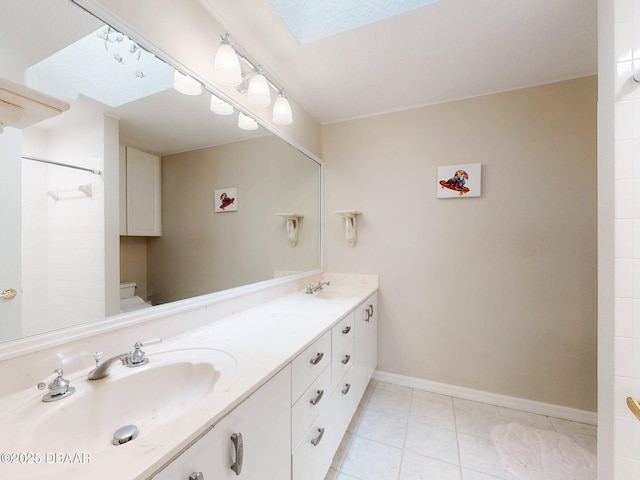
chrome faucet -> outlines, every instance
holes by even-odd
[[[115,356],[101,363],[100,360],[101,352],[94,353],[94,357],[96,361],[96,368],[89,372],[88,376],[88,380],[98,380],[104,378],[109,375],[111,367],[119,360],[125,367],[137,367],[147,364],[149,360],[142,349],[143,345],[150,345],[160,343],[163,339],[158,338],[143,342],[137,341],[134,345],[134,350]]]
[[[49,402],[56,401],[71,395],[75,392],[75,388],[70,386],[70,382],[63,378],[63,370],[58,368],[52,372],[57,374],[57,377],[47,385],[45,382],[38,383],[37,388],[42,391],[46,387],[48,387],[48,393],[42,397],[42,402]]]
[[[308,294],[312,294],[317,291],[319,290],[323,290],[324,285],[325,286],[329,286],[330,282],[329,281],[325,281],[325,282],[320,281],[315,285],[309,284],[307,285],[305,293]]]

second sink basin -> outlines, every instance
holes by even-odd
[[[328,289],[320,290],[316,291],[313,296],[318,299],[331,300],[336,300],[341,299],[350,298],[357,294],[357,292],[353,290],[345,289],[336,289],[326,288]]]

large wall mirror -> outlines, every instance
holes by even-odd
[[[11,282],[1,276],[0,290],[15,286],[19,293],[15,300],[0,300],[0,342],[99,320],[128,310],[146,308],[320,268],[320,164],[265,129],[245,130],[238,127],[238,111],[224,116],[211,112],[211,93],[204,89],[200,95],[185,95],[174,88],[174,69],[137,44],[135,40],[114,30],[68,0],[3,0],[0,4],[0,76],[67,101],[72,107],[61,115],[22,130],[7,128],[0,136],[1,187],[19,213],[19,232],[0,237],[0,247],[19,262],[19,272]],[[161,231],[148,233],[155,219],[136,218],[143,230],[136,230],[126,208],[133,202],[159,207]],[[296,225],[297,242],[292,241],[291,228],[282,212],[302,215]],[[215,211],[223,193],[232,201],[230,208]],[[139,187],[137,181],[152,180],[156,174],[161,182]],[[135,291],[120,286],[135,283]],[[142,161],[140,169],[131,166]]]

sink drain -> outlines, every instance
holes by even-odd
[[[127,425],[120,428],[114,433],[113,442],[114,445],[119,445],[124,444],[136,438],[138,434],[138,428],[134,425]]]

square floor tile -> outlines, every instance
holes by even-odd
[[[495,425],[502,424],[503,422],[497,407],[492,405],[456,398],[454,398],[454,408],[457,431],[460,432],[478,436],[482,436],[488,439],[491,431]]]
[[[406,418],[391,415],[369,409],[364,414],[360,422],[356,432],[358,436],[399,448],[403,448],[408,423]]]
[[[367,408],[373,410],[389,414],[408,418],[412,396],[380,389],[375,389],[367,405]]]
[[[405,451],[407,451],[434,458],[454,464],[459,464],[459,458],[457,436],[455,431],[415,422],[410,422],[408,427],[405,445]]]
[[[503,464],[500,456],[492,441],[492,440],[483,437],[459,433],[458,438],[460,453],[460,461],[462,467],[497,477],[504,480],[518,480],[511,473],[507,471]]]
[[[400,480],[461,480],[460,471],[460,467],[455,465],[409,452],[405,452],[402,463]]]
[[[453,402],[453,398],[448,396],[425,392],[418,394],[414,392],[410,411],[410,419],[428,424],[447,428],[451,429],[455,429],[455,422]]]
[[[519,423],[523,425],[530,425],[536,428],[546,430],[552,430],[553,428],[551,423],[547,417],[543,415],[540,415],[518,410],[501,407],[498,407],[502,419],[502,423],[506,424],[511,423]]]
[[[397,480],[400,469],[402,454],[402,450],[397,448],[382,444],[363,438],[356,436],[352,441],[349,450],[341,468],[341,473],[347,474],[360,480]]]

